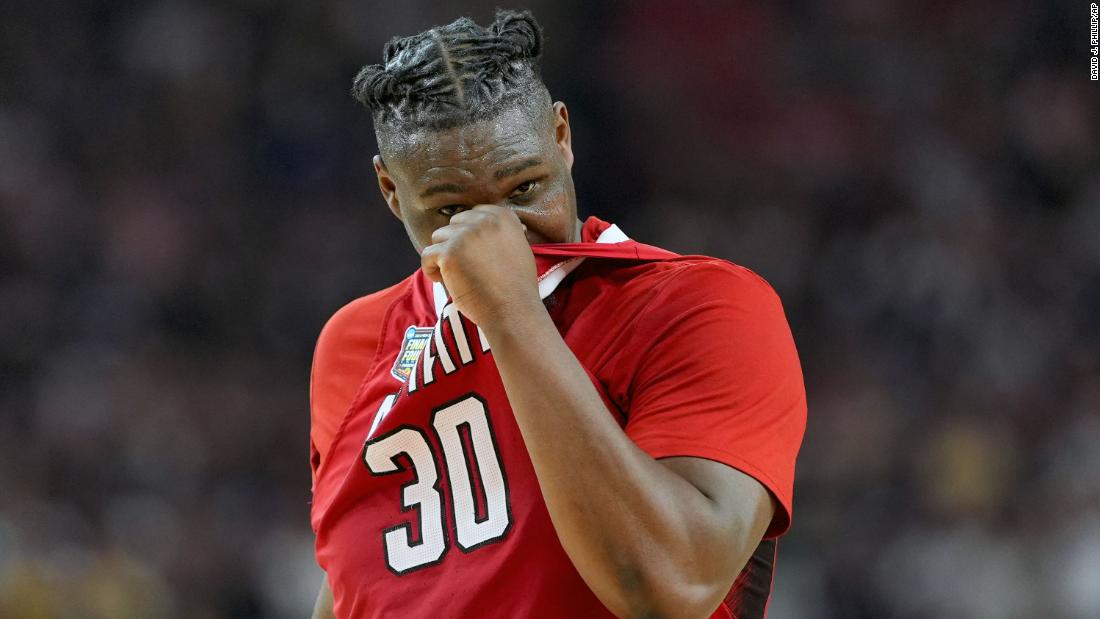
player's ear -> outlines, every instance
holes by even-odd
[[[402,219],[398,197],[394,180],[386,166],[380,155],[373,156],[373,165],[377,178],[380,191],[392,214],[400,220]]]
[[[571,139],[571,128],[569,122],[569,115],[568,110],[564,102],[558,101],[553,104],[553,116],[552,121],[555,140],[559,149],[569,168],[571,169],[574,161]]]

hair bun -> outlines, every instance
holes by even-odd
[[[394,37],[385,44],[383,51],[383,64],[387,70],[403,63],[404,57],[408,55],[411,51],[411,47],[414,40],[413,37]]]
[[[536,59],[541,54],[543,41],[541,28],[530,11],[518,11],[498,9],[494,21],[491,26],[491,30],[508,49],[515,59]]]
[[[394,76],[380,64],[374,64],[363,67],[353,81],[352,93],[355,99],[368,108],[374,109],[382,105],[385,100],[397,94],[398,83]]]

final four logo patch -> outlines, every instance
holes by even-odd
[[[422,351],[426,346],[434,331],[434,327],[423,327],[409,326],[405,332],[401,350],[397,357],[391,370],[392,375],[403,383],[407,381]]]

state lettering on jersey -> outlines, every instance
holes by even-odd
[[[463,317],[453,302],[448,301],[441,310],[439,319],[413,365],[406,383],[406,391],[410,395],[433,384],[441,373],[449,376],[460,368],[475,362],[480,355],[475,355],[475,347],[483,354],[490,352],[490,347],[483,331],[471,322]],[[476,336],[477,344],[471,343],[471,334]]]
[[[404,384],[402,388],[384,397],[374,415],[367,438],[373,437],[402,392],[410,395],[436,382],[440,372],[448,376],[460,368],[475,362],[478,357],[468,335],[468,329],[477,336],[476,348],[483,354],[490,352],[490,346],[481,328],[462,316],[453,303],[449,301],[443,307],[434,327],[408,326],[405,331],[402,344],[391,369],[391,374]]]

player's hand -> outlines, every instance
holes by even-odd
[[[422,251],[422,269],[430,279],[444,284],[460,312],[475,323],[485,327],[525,313],[543,309],[537,287],[537,272],[533,255],[525,235],[525,227],[510,209],[494,205],[479,205],[450,217],[449,224],[434,231],[431,244]]]

